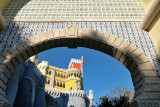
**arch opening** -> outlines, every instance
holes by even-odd
[[[112,35],[110,35],[106,33],[90,30],[84,29],[79,29],[73,26],[71,26],[66,29],[57,30],[53,30],[49,32],[45,32],[38,35],[32,36],[26,39],[25,39],[11,47],[2,53],[0,57],[1,57],[0,63],[3,65],[0,67],[1,71],[1,80],[4,84],[4,86],[2,87],[4,91],[1,91],[1,95],[2,95],[4,99],[7,99],[6,91],[5,91],[10,78],[11,78],[11,74],[19,64],[26,60],[30,57],[39,53],[40,52],[53,48],[66,46],[69,48],[85,47],[103,52],[111,56],[116,59],[120,62],[130,71],[135,89],[135,91],[134,98],[132,102],[138,102],[138,105],[146,104],[147,103],[148,105],[148,101],[152,102],[156,104],[159,104],[159,97],[160,89],[159,80],[156,71],[154,67],[146,56],[132,45],[121,39]],[[56,84],[59,85],[59,82]],[[58,76],[60,76],[59,73]]]

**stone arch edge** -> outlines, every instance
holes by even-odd
[[[138,100],[138,101],[142,99],[142,103],[144,99],[147,100],[154,100],[153,102],[157,104],[160,93],[160,87],[158,77],[156,73],[156,71],[154,67],[146,56],[132,45],[119,38],[109,34],[97,31],[90,30],[84,29],[79,29],[74,26],[71,25],[71,26],[65,29],[51,30],[53,31],[46,32],[33,36],[32,36],[17,43],[12,47],[3,52],[0,56],[0,97],[5,100],[3,100],[3,103],[8,101],[7,100],[6,91],[7,85],[14,69],[21,63],[30,57],[42,51],[56,47],[68,46],[70,48],[76,48],[77,46],[90,48],[93,49],[98,50],[105,53],[110,55],[114,58],[118,60],[120,62],[127,68],[128,68],[131,73],[131,74],[135,89],[135,93],[134,97],[133,102]]]

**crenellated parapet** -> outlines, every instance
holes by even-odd
[[[52,96],[60,96],[58,97],[63,96],[73,96],[71,97],[75,96],[73,97],[79,97],[86,98],[87,97],[85,92],[82,90],[63,90],[57,89],[50,87],[49,87],[45,89],[46,92]]]
[[[67,69],[62,68],[49,65],[49,68],[53,69],[58,71],[67,72]]]
[[[79,72],[80,74],[81,70],[77,68],[70,68],[66,71],[69,72],[73,72],[71,71],[75,72]]]
[[[47,69],[49,65],[48,66],[48,61],[42,61],[42,63],[39,63],[37,67],[41,72],[43,75],[46,75]]]
[[[69,64],[68,68],[70,68],[73,63],[76,64],[81,64],[81,60],[72,58]]]

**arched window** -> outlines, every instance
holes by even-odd
[[[57,82],[57,86],[59,87],[59,82]]]
[[[65,84],[63,82],[63,88],[65,88]]]
[[[70,78],[70,74],[69,72],[69,76]]]
[[[60,83],[60,87],[62,87],[62,83]]]
[[[71,77],[73,77],[73,73],[71,73]]]
[[[48,70],[46,70],[46,74],[48,74]]]
[[[60,77],[60,73],[58,73],[58,77]]]
[[[77,76],[78,77],[80,77],[78,73]]]
[[[74,77],[76,77],[76,73],[74,73]]]
[[[49,75],[51,75],[51,71],[49,71]]]
[[[54,82],[54,86],[56,86],[57,85],[55,80]]]
[[[50,84],[50,80],[48,80],[48,84]]]
[[[61,74],[61,78],[63,78],[63,74]]]

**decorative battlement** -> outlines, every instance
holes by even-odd
[[[42,62],[37,65],[39,66],[49,66],[48,61],[42,61]]]
[[[87,97],[85,92],[82,90],[65,90],[55,89],[51,87],[49,87],[45,89],[46,92],[51,95],[56,96],[64,96],[62,95],[67,96],[71,96],[80,97],[84,98]]]
[[[48,65],[48,61],[42,61],[42,64],[47,65]]]
[[[49,65],[48,66],[48,61],[42,61],[42,63],[38,64],[37,68],[40,70],[43,75],[46,75],[46,71]]]
[[[77,72],[75,71],[80,72],[81,72],[81,70],[77,68],[70,68],[66,71],[69,72],[74,71]]]
[[[72,64],[81,64],[81,60],[72,58],[69,64],[68,69],[70,68]]]
[[[52,69],[64,72],[67,72],[67,69],[57,67],[49,65],[49,68],[53,68]]]

